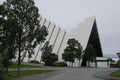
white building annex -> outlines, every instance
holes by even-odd
[[[87,49],[86,48],[88,44],[92,44],[94,47],[96,51],[98,57],[102,57],[103,55],[101,46],[98,32],[97,27],[96,21],[95,17],[92,17],[86,18],[84,22],[79,24],[76,28],[73,29],[69,32],[65,32],[67,31],[62,29],[58,26],[57,26],[53,23],[49,21],[44,18],[41,17],[40,20],[40,25],[43,26],[43,25],[46,26],[47,30],[48,28],[49,35],[47,37],[45,42],[48,41],[49,41],[50,45],[53,45],[53,53],[54,53],[58,54],[59,58],[59,61],[63,60],[62,59],[61,55],[64,51],[65,47],[66,49],[68,39],[73,38],[74,38],[80,42],[83,48],[83,49]],[[41,60],[41,56],[42,52],[41,51],[41,47],[45,44],[43,43],[39,45],[38,45],[36,49],[35,50],[35,56],[34,54],[30,60],[35,60],[39,61]],[[83,65],[87,64],[86,63],[84,59],[83,60],[82,66]],[[25,58],[24,61],[27,62],[28,60],[28,58]]]

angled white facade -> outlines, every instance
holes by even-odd
[[[92,17],[86,18],[84,22],[79,24],[76,28],[74,28],[69,32],[67,34],[66,30],[62,29],[58,26],[57,26],[53,23],[49,21],[44,18],[41,17],[40,20],[40,25],[43,26],[43,25],[46,26],[46,27],[48,30],[49,35],[47,37],[45,42],[48,41],[49,41],[50,45],[53,45],[53,53],[54,53],[58,54],[59,58],[59,62],[60,61],[62,60],[62,56],[61,55],[64,51],[65,47],[66,49],[68,39],[73,38],[74,38],[80,42],[83,48],[83,49],[87,49],[86,48],[89,43],[93,44],[93,46],[97,48],[94,49],[98,50],[95,52],[99,52],[96,54],[100,54],[97,56],[101,57],[102,55],[102,50],[99,37],[97,28],[96,21],[95,17]],[[41,59],[41,53],[42,55],[41,49],[44,44],[43,42],[42,44],[38,45],[35,50],[35,56],[34,54],[30,60],[35,60],[40,61]],[[28,60],[28,58],[25,58],[24,61],[27,62]]]

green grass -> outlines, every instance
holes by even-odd
[[[40,66],[36,66],[24,64],[21,64],[20,67],[23,68],[40,68]],[[14,68],[17,68],[19,66],[17,64],[13,64],[8,67],[12,69]]]
[[[116,71],[112,73],[111,72],[110,76],[118,78],[120,78],[120,71]]]
[[[22,70],[21,73],[20,77],[28,76],[38,74],[42,74],[46,73],[53,72],[52,70]],[[18,78],[17,75],[17,71],[9,71],[9,73],[8,80],[16,80]]]

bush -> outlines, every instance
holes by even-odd
[[[9,65],[11,65],[15,63],[13,61],[9,61]]]
[[[67,66],[67,63],[63,62],[57,62],[53,63],[53,66],[58,67],[63,67]]]
[[[54,53],[50,53],[52,54],[44,54],[41,56],[42,60],[45,64],[45,66],[52,66],[53,63],[57,61],[58,61],[58,55]]]
[[[40,63],[36,60],[31,60],[30,63],[33,63],[38,64]]]

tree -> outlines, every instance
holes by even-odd
[[[34,55],[34,49],[37,45],[38,44],[41,42],[42,42],[47,38],[45,38],[48,34],[48,33],[45,26],[41,27],[40,28],[39,22],[40,24],[39,17],[38,9],[35,5],[34,0],[8,0],[6,1],[5,1],[2,5],[6,11],[6,18],[8,22],[13,21],[14,24],[15,22],[14,28],[12,24],[11,25],[7,25],[9,26],[11,30],[10,32],[14,32],[15,31],[14,35],[16,35],[13,38],[14,43],[10,45],[14,46],[13,45],[17,46],[14,48],[16,49],[12,48],[18,52],[18,76],[20,76],[20,70],[21,58],[21,54],[27,54],[27,52],[30,58],[33,53]],[[12,30],[11,28],[12,26]],[[8,36],[7,38],[9,38]]]
[[[110,58],[105,59],[107,60],[107,65],[109,66],[110,63],[108,63],[113,61],[112,58],[108,57]]]
[[[64,51],[63,55],[62,53],[62,58],[65,62],[68,61],[69,61],[69,53]]]
[[[46,41],[42,48],[41,47],[42,55],[47,54],[53,53],[52,52],[52,45],[49,45],[49,41]]]
[[[80,66],[80,61],[82,57],[83,49],[80,43],[78,41],[77,43],[77,47],[75,56],[78,60],[79,62],[78,63],[79,68]]]
[[[49,45],[49,41],[46,41],[42,48],[41,47],[42,54],[41,59],[45,64],[46,62],[47,57],[48,59],[48,55],[52,53],[52,45]]]
[[[66,52],[65,51],[62,55],[62,59],[64,59],[64,60],[72,63],[72,68],[73,66],[73,64],[75,60],[75,54],[71,52],[72,53]],[[70,66],[70,65],[69,64],[69,66]]]
[[[96,58],[96,54],[95,50],[93,46],[89,44],[85,50],[84,53],[83,57],[87,62],[88,60],[88,66],[90,66],[90,62],[95,62]]]
[[[71,39],[69,39],[67,43],[68,45],[65,49],[63,54],[62,55],[62,59],[64,59],[66,61],[72,62],[72,67],[75,60],[76,57],[79,61],[80,62],[82,52],[82,48],[79,42],[73,38]]]
[[[2,4],[1,6],[0,4],[0,11],[1,9],[0,14],[0,54],[2,57],[1,62],[1,66],[2,64],[5,69],[6,67],[6,72],[5,70],[6,76],[6,80],[7,80],[8,70],[9,62],[13,57],[14,59],[14,57],[16,50],[15,39],[14,39],[16,34],[14,34],[18,31],[14,30],[16,25],[16,21],[14,19],[10,18],[7,17],[6,14],[7,16],[7,11]],[[10,27],[11,26],[13,27]]]
[[[52,52],[52,45],[49,45],[49,44],[48,40],[41,49],[42,53],[41,60],[42,58],[42,61],[46,64],[44,65],[51,66],[52,66],[53,63],[57,61],[58,61],[58,55],[53,53]]]

